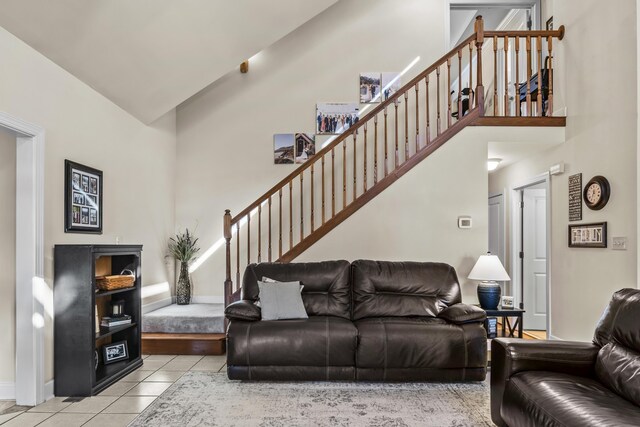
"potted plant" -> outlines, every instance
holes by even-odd
[[[196,257],[196,255],[200,249],[197,245],[198,239],[186,229],[185,233],[179,233],[169,239],[168,247],[171,255],[181,264],[180,269],[180,273],[176,289],[176,294],[177,304],[182,305],[186,305],[190,303],[191,299],[191,290],[192,286],[189,271],[189,265]]]

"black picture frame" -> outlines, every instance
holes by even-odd
[[[102,347],[103,364],[106,365],[129,359],[129,354],[127,341],[121,341],[110,344],[107,344]]]
[[[571,248],[607,248],[607,222],[598,222],[600,223],[578,224],[572,224],[568,226],[568,246]]]
[[[103,230],[103,172],[99,170],[65,159],[65,233],[79,233],[102,234]]]

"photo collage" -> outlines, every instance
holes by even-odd
[[[286,133],[274,134],[274,164],[303,164],[316,154],[316,135],[339,135],[358,123],[361,110],[358,103],[316,103],[315,135],[307,133]],[[378,103],[394,95],[401,87],[401,74],[396,72],[369,72],[360,74],[359,83],[359,98],[360,104],[367,104]]]
[[[84,227],[99,228],[99,207],[98,199],[99,191],[99,181],[100,177],[76,169],[72,169],[72,185],[73,189],[72,198],[72,225],[79,225]]]

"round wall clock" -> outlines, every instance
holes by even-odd
[[[602,176],[594,176],[585,186],[583,193],[584,200],[587,207],[593,210],[601,210],[607,203],[610,196],[610,185],[607,179]]]

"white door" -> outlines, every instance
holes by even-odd
[[[546,191],[542,189],[524,189],[523,226],[523,302],[523,307],[526,311],[523,317],[524,328],[534,330],[546,330],[547,308],[547,276],[546,207]]]
[[[503,194],[492,196],[489,197],[489,236],[488,249],[493,255],[497,255],[504,267],[505,264],[505,255],[504,232],[504,213]]]

